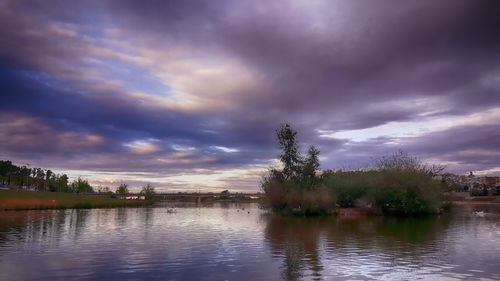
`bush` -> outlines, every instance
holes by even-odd
[[[437,212],[442,200],[443,188],[443,184],[432,177],[431,174],[420,170],[388,169],[384,170],[354,171],[344,171],[328,172],[323,175],[322,180],[326,186],[330,188],[340,207],[353,207],[356,200],[361,199],[382,210],[385,214],[398,215],[412,215],[433,213]]]
[[[386,213],[404,215],[410,215],[436,213],[442,201],[443,185],[440,181],[434,179],[431,173],[426,171],[409,169],[411,170],[386,170],[380,171],[380,178],[372,190],[371,198],[375,199],[377,205]]]
[[[363,174],[367,172],[357,171],[348,171],[346,172],[340,171],[336,172],[332,172],[327,175],[324,175],[322,178],[325,185],[332,190],[332,192],[337,200],[337,204],[341,207],[353,207],[356,200],[363,197],[367,194],[367,187],[366,178]]]
[[[383,212],[387,214],[398,215],[407,215],[428,214],[436,212],[432,207],[430,202],[423,199],[416,192],[412,190],[404,191],[395,190],[391,190],[383,193],[376,199],[377,205],[381,207]]]
[[[326,215],[332,213],[335,207],[335,201],[329,189],[324,186],[319,186],[307,189],[296,185],[290,181],[283,182],[275,181],[270,181],[266,186],[265,198],[271,209],[277,213],[285,215]]]

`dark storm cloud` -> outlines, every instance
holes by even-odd
[[[37,73],[30,74],[20,70],[5,69],[1,70],[2,81],[2,91],[6,100],[1,106],[3,110],[22,111],[49,119],[57,125],[64,125],[66,129],[85,130],[125,139],[156,136],[164,136],[175,135],[181,137],[194,137],[196,130],[191,131],[181,122],[194,123],[190,116],[180,113],[165,111],[160,111],[156,108],[138,106],[136,101],[120,97],[120,93],[106,92],[89,95],[80,92],[76,89],[69,91],[60,90],[50,86],[36,78]]]
[[[430,158],[441,159],[445,161],[453,162],[454,168],[466,172],[469,170],[486,170],[498,168],[500,156],[500,133],[498,124],[490,124],[488,125],[467,125],[455,127],[445,131],[437,132],[425,135],[416,139],[409,139],[407,147],[419,154],[424,155]]]
[[[318,145],[327,158],[322,167],[331,168],[345,163],[364,162],[371,155],[382,154],[397,148],[405,148],[426,157],[477,165],[485,169],[494,168],[500,164],[485,153],[470,153],[472,148],[496,155],[500,149],[490,139],[500,129],[498,125],[478,125],[464,129],[475,133],[460,139],[461,127],[420,136],[394,145],[388,136],[357,143],[346,140],[320,137],[318,130],[339,131],[374,127],[392,122],[408,122],[420,120],[421,116],[463,116],[500,107],[500,54],[500,4],[496,1],[383,1],[373,2],[333,1],[301,2],[237,1],[87,1],[78,3],[67,1],[2,1],[0,5],[0,72],[2,101],[0,107],[7,121],[17,117],[36,121],[36,128],[17,132],[20,141],[2,141],[2,154],[26,160],[32,154],[42,155],[45,144],[55,143],[47,153],[55,155],[51,163],[64,162],[64,156],[75,156],[69,166],[79,169],[118,171],[141,170],[179,172],[192,168],[242,167],[249,164],[262,163],[275,157],[274,131],[280,123],[291,122],[299,132],[299,139],[306,145]],[[162,66],[170,62],[171,57],[155,57],[149,65],[138,58],[141,50],[150,50],[159,53],[176,50],[183,54],[213,58],[221,66],[234,61],[252,75],[249,83],[219,97],[217,83],[228,84],[236,78],[229,76],[206,84],[194,94],[211,102],[210,106],[188,109],[176,106],[167,106],[131,95],[125,83],[114,83],[102,65],[135,68],[145,76],[158,76]],[[99,136],[100,140],[85,146],[76,145],[89,136]],[[221,151],[217,146],[238,150],[234,152]],[[74,147],[60,145],[63,141],[76,143]],[[177,152],[174,145],[191,149]],[[36,147],[30,139],[40,140]],[[4,127],[15,132],[19,128]]]
[[[367,105],[395,99],[441,96],[446,99],[446,106],[460,106],[463,112],[470,109],[463,106],[478,92],[488,92],[473,103],[487,107],[498,106],[498,101],[486,98],[494,96],[490,89],[480,85],[480,78],[491,73],[498,74],[498,66],[490,62],[499,59],[496,49],[499,45],[498,37],[494,37],[499,25],[490,11],[477,15],[478,10],[473,7],[452,8],[451,12],[444,9],[449,6],[423,8],[409,3],[407,13],[392,13],[367,6],[360,10],[363,15],[348,9],[347,18],[353,12],[344,36],[328,38],[310,36],[307,30],[301,27],[286,29],[288,23],[293,24],[294,20],[285,19],[281,26],[265,19],[257,19],[254,25],[249,24],[243,25],[244,29],[235,31],[229,34],[242,34],[241,40],[234,40],[228,35],[225,41],[233,46],[232,50],[257,66],[259,70],[272,73],[268,96],[254,102],[260,106],[271,104],[280,108],[282,113],[290,110],[299,121],[309,111],[317,110],[340,123],[349,124],[358,117],[351,114],[368,111]],[[425,14],[425,21],[422,20],[424,11],[430,12],[428,8],[439,8],[440,13]],[[339,124],[335,129],[344,129],[343,125]],[[364,118],[361,123],[372,119]]]

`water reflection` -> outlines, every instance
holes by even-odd
[[[24,241],[24,243],[37,243],[42,240],[47,241],[47,244],[56,245],[61,232],[61,228],[65,225],[65,214],[60,211],[48,210],[50,211],[31,211],[9,212],[0,212],[0,246],[9,246],[5,244],[9,240],[20,241]]]
[[[272,250],[273,255],[282,260],[281,277],[286,280],[313,280],[326,278],[334,280],[355,279],[413,280],[417,278],[430,279],[471,280],[483,278],[494,280],[498,279],[500,267],[497,261],[500,255],[490,249],[500,249],[500,241],[491,238],[488,244],[482,237],[474,236],[479,232],[483,235],[500,238],[500,231],[498,227],[499,209],[488,209],[488,216],[491,221],[483,220],[479,221],[471,215],[477,207],[468,207],[461,210],[457,214],[405,219],[397,218],[369,217],[352,220],[344,220],[333,217],[302,218],[284,217],[270,215],[266,216],[265,238]],[[457,247],[469,249],[474,247],[481,248],[474,255],[461,251],[455,252]],[[478,259],[478,254],[488,258]],[[469,229],[470,225],[477,229]]]
[[[320,235],[328,224],[332,222],[331,218],[306,218],[280,217],[271,215],[267,217],[265,233],[265,237],[271,247],[273,256],[283,257],[284,261],[282,268],[282,278],[289,280],[300,280],[306,268],[314,272],[314,276],[320,276],[322,266],[320,262],[318,249],[320,240]]]
[[[332,217],[302,218],[273,216],[264,213],[253,204],[228,204],[192,205],[177,206],[177,214],[168,214],[165,207],[85,210],[67,210],[0,212],[0,280],[50,280],[59,279],[82,280],[240,280],[366,280],[370,279],[387,280],[442,280],[500,280],[500,206],[462,206],[452,215],[411,219],[371,217],[354,220],[343,220]],[[473,214],[480,209],[486,214],[480,217]]]

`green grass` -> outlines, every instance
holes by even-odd
[[[50,207],[46,206],[15,207],[14,210],[37,209],[72,209],[70,208],[78,209],[101,208],[126,207],[135,207],[148,205],[152,202],[144,201],[129,201],[121,200],[105,195],[83,195],[71,193],[55,192],[18,191],[14,190],[0,190],[0,199],[34,199],[57,200],[59,205]]]

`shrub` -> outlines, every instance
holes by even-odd
[[[341,207],[353,207],[355,200],[363,197],[367,194],[367,189],[366,178],[364,174],[366,172],[358,171],[349,171],[347,172],[340,171],[331,173],[327,176],[323,176],[323,183],[332,190],[332,192],[337,200],[337,204]]]
[[[432,171],[421,168],[425,166],[419,165],[416,169],[406,167],[402,169],[401,167],[396,167],[389,169],[383,169],[375,172],[367,196],[373,200],[377,206],[381,208],[384,213],[396,215],[411,215],[435,213],[437,212],[442,200],[443,188],[443,184],[439,181],[434,179]]]
[[[324,186],[319,186],[307,189],[297,186],[292,182],[285,182],[271,181],[267,186],[267,191],[265,195],[270,208],[276,212],[285,215],[324,215],[332,213],[335,205],[335,201],[329,189]]]
[[[328,171],[322,174],[322,179],[323,183],[332,190],[334,196],[337,200],[337,204],[341,207],[349,207],[354,206],[356,199],[362,199],[365,201],[370,202],[378,209],[382,210],[385,214],[398,215],[413,215],[434,213],[437,212],[442,200],[443,188],[443,184],[439,181],[434,179],[431,172],[422,169],[423,165],[417,164],[417,170],[407,165],[403,167],[397,165],[390,168],[386,168],[376,170],[360,171]]]
[[[432,207],[430,202],[425,200],[420,197],[418,193],[412,190],[405,191],[395,190],[390,190],[380,194],[376,201],[381,208],[384,213],[395,215],[410,215],[425,214],[434,213],[434,209]]]

